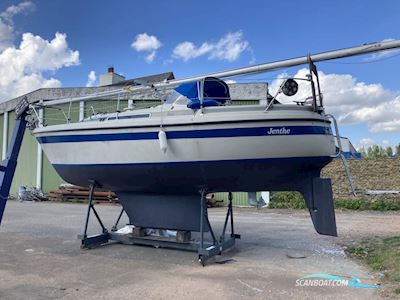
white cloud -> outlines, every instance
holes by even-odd
[[[374,132],[396,132],[400,131],[400,120],[390,120],[392,121],[387,121],[379,122],[371,127],[371,131]]]
[[[187,41],[180,43],[174,48],[172,55],[173,58],[177,59],[181,59],[185,61],[195,58],[200,56],[207,55],[209,59],[216,59],[225,60],[231,62],[237,60],[240,56],[243,51],[250,49],[248,40],[244,40],[242,31],[236,31],[238,32],[229,33],[224,36],[215,43],[211,42],[205,42],[198,46],[191,42]]]
[[[191,42],[186,41],[179,44],[174,48],[173,53],[173,57],[183,59],[184,61],[188,61],[189,60],[208,53],[212,50],[213,46],[205,42],[199,47],[197,47]]]
[[[0,92],[0,97],[5,100],[8,100],[9,98],[24,94],[31,91],[41,88],[54,88],[61,87],[61,83],[59,80],[52,78],[48,79],[44,78],[41,74],[33,73],[32,74],[28,74],[19,78],[19,79],[15,81],[15,85],[10,88],[9,85],[7,89]],[[7,98],[3,98],[3,95],[7,96]],[[0,82],[0,86],[2,86],[1,84]]]
[[[11,25],[9,25],[5,24],[0,18],[0,51],[2,51],[7,48],[11,46],[12,46],[12,42],[14,37],[13,29]]]
[[[255,64],[256,60],[253,49],[249,46],[247,49],[249,51],[251,59],[250,57],[250,59],[249,64],[251,65]]]
[[[141,33],[143,34],[138,34],[133,42],[132,41],[131,47],[135,49],[135,50],[139,52],[142,51],[150,51],[159,49],[162,45],[162,43],[158,40],[156,36],[152,35],[148,35],[147,33]]]
[[[399,93],[385,89],[381,84],[369,84],[359,81],[351,75],[347,74],[326,74],[320,70],[319,75],[326,111],[335,115],[340,123],[344,124],[367,123],[370,132],[393,132],[400,131],[400,98]],[[299,91],[297,95],[292,97],[287,97],[283,95],[278,96],[278,100],[287,103],[293,103],[293,100],[303,100],[312,95],[309,82],[299,80]],[[293,77],[305,78],[308,70],[304,68],[298,71]],[[278,87],[282,79],[278,79],[273,82],[271,86],[271,93],[274,94]],[[280,77],[287,77],[286,73]]]
[[[162,46],[162,44],[158,39],[157,37],[153,35],[149,35],[146,33],[141,33],[136,36],[134,41],[131,43],[131,47],[138,52],[150,52],[145,58],[145,62],[151,63],[154,59],[156,55],[157,50]]]
[[[25,1],[16,5],[12,5],[7,8],[4,12],[0,13],[0,17],[8,22],[13,23],[12,19],[15,15],[23,13],[28,13],[34,10],[35,6],[31,1]]]
[[[70,50],[67,43],[65,34],[57,33],[51,41],[44,40],[39,36],[35,36],[30,33],[24,33],[19,47],[10,47],[4,50],[0,54],[0,100],[5,100],[31,91],[43,87],[57,87],[62,84],[54,78],[46,79],[42,73],[49,71],[55,71],[61,68],[79,64],[79,52]]]
[[[12,18],[17,14],[22,13],[26,13],[32,10],[34,6],[31,2],[22,2],[22,3],[8,7],[4,12],[0,13],[0,101],[9,99],[42,87],[57,87],[61,86],[61,82],[53,78],[46,78],[44,74],[47,72],[53,72],[61,68],[79,64],[79,52],[71,50],[68,46],[66,39],[66,34],[56,33],[54,38],[50,41],[44,39],[39,36],[28,33],[22,34],[21,43],[17,46],[13,44],[14,32],[13,22]]]
[[[25,14],[30,12],[34,10],[34,4],[28,0],[17,5],[10,6],[4,11],[0,13],[0,51],[2,51],[8,47],[12,47],[14,38],[13,18],[15,15],[23,13]]]
[[[152,61],[154,60],[156,55],[156,51],[153,51],[145,57],[145,61],[148,63],[154,62]]]
[[[86,85],[86,87],[91,87],[95,86],[97,81],[97,77],[95,71],[91,70],[93,71],[90,71],[88,75],[88,79]]]
[[[366,149],[371,146],[376,144],[375,140],[374,140],[370,138],[364,138],[359,141],[357,149],[358,149],[358,150],[362,148]]]
[[[243,35],[241,31],[233,33],[229,33],[219,40],[210,54],[211,59],[215,58],[229,61],[233,61],[237,59],[243,51],[247,49],[249,45],[248,41],[243,40]]]

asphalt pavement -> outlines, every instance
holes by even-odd
[[[367,269],[347,257],[340,245],[341,239],[318,235],[314,230],[306,211],[234,209],[235,229],[242,237],[233,249],[211,261],[205,268],[199,265],[196,253],[191,252],[142,246],[133,246],[113,243],[90,250],[81,250],[77,236],[82,230],[87,206],[80,204],[56,203],[43,202],[39,203],[9,201],[0,230],[0,299],[168,299],[351,299],[380,299],[379,289],[344,286],[298,286],[296,282],[305,276],[313,274],[328,274],[351,280],[351,276],[357,276],[365,285],[376,285],[379,280],[376,274],[370,274]],[[349,238],[360,228],[365,231],[363,223],[372,225],[369,220],[385,220],[385,215],[364,213],[360,214],[339,212],[337,216],[339,232],[343,238]],[[106,225],[110,227],[119,213],[119,206],[102,205],[97,208]],[[209,210],[210,219],[217,232],[221,230],[225,215],[225,207]],[[91,233],[99,232],[100,228],[93,222],[90,228]],[[125,216],[120,222],[127,223]],[[400,215],[392,215],[393,220]]]

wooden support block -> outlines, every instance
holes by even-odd
[[[191,236],[191,231],[177,231],[176,237],[176,241],[180,243],[185,243],[190,242]]]
[[[133,235],[137,237],[143,237],[147,234],[145,234],[145,229],[141,227],[135,227],[133,231]]]

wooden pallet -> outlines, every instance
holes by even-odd
[[[89,190],[88,188],[72,185],[67,184],[63,184],[57,190],[53,190],[48,193],[48,201],[71,202],[81,202],[83,203],[88,201],[89,194]],[[103,191],[95,191],[93,195],[93,201],[96,203],[118,203],[118,199],[115,193],[110,191]]]

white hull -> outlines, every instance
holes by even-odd
[[[46,143],[41,146],[52,164],[86,165],[95,164],[127,164],[205,161],[236,160],[272,158],[309,157],[322,156],[331,156],[335,154],[335,146],[333,137],[326,135],[269,136],[245,137],[229,137],[189,139],[169,139],[167,130],[167,149],[165,153],[161,152],[159,140],[136,140],[80,142]],[[115,134],[134,132],[127,130],[115,130]],[[257,128],[265,128],[267,124],[257,124]],[[238,129],[247,127],[234,127]]]
[[[150,117],[107,121],[95,121],[38,128],[34,132],[49,160],[66,181],[76,184],[84,184],[91,179],[96,179],[106,186],[116,191],[132,190],[149,191],[159,187],[164,189],[176,188],[182,181],[191,191],[205,185],[216,190],[222,190],[229,187],[229,182],[235,182],[235,188],[248,189],[267,187],[267,180],[252,180],[253,177],[267,178],[267,175],[278,178],[283,182],[293,179],[303,167],[318,173],[324,164],[328,163],[336,153],[336,149],[329,122],[320,115],[305,109],[274,109],[265,114],[261,106],[237,107],[218,107],[205,109],[204,114],[178,110],[163,119],[163,129],[166,133],[167,139],[166,151],[162,151],[158,137],[160,119],[155,110]],[[264,166],[258,172],[253,169],[258,166]],[[143,179],[144,174],[149,174],[148,178]]]

